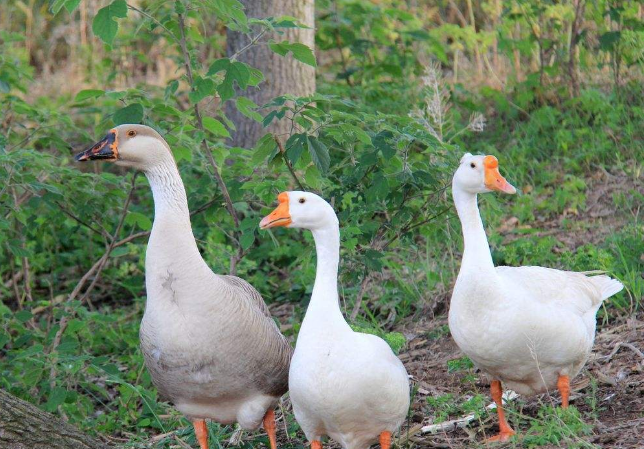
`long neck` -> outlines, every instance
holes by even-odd
[[[145,171],[146,176],[150,184],[153,194],[155,206],[155,220],[171,218],[176,221],[190,222],[188,204],[184,186],[175,163],[171,160],[166,160]]]
[[[465,270],[478,272],[482,270],[494,270],[494,268],[488,242],[480,215],[477,203],[477,195],[462,190],[457,188],[453,188],[453,196],[458,215],[461,222],[464,241],[464,249],[463,258],[461,266],[461,273],[465,272]]]
[[[340,239],[338,223],[332,223],[327,226],[312,231],[316,247],[317,259],[316,276],[311,299],[307,313],[307,317],[314,316],[314,321],[328,323],[328,321],[346,324],[340,309],[338,291],[338,274]]]
[[[174,160],[169,157],[145,172],[153,193],[155,208],[155,216],[147,253],[147,262],[151,262],[151,259],[159,259],[160,264],[153,263],[149,268],[162,267],[173,260],[176,266],[180,266],[177,262],[178,258],[188,261],[203,262],[195,241],[191,226],[187,199],[183,183]]]

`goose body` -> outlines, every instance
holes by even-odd
[[[494,267],[489,247],[477,205],[477,194],[497,190],[512,194],[516,191],[498,172],[498,161],[492,156],[473,156],[466,153],[453,179],[453,197],[463,229],[464,250],[462,263],[452,296],[449,315],[450,331],[459,348],[485,373],[492,379],[493,398],[500,404],[501,382],[521,394],[536,394],[558,388],[562,394],[563,405],[568,406],[569,380],[578,374],[588,357],[594,343],[596,314],[603,301],[621,290],[622,284],[607,276],[588,276],[584,274],[535,266],[513,267]],[[504,440],[514,433],[504,421],[502,407],[498,406],[502,430],[497,439]]]
[[[147,368],[161,397],[171,401],[178,410],[194,421],[198,439],[203,449],[207,448],[206,432],[204,419],[208,418],[223,424],[238,422],[244,429],[256,429],[264,419],[274,445],[274,428],[271,424],[272,410],[280,396],[287,392],[289,363],[292,353],[291,346],[280,332],[260,294],[247,282],[237,277],[214,274],[199,253],[192,231],[185,190],[174,160],[165,140],[151,128],[139,125],[122,125],[110,131],[107,138],[118,144],[110,150],[110,142],[98,144],[76,157],[80,160],[113,158],[116,163],[142,170],[148,179],[154,196],[155,216],[146,254],[146,307],[140,330],[141,347]]]
[[[388,449],[392,433],[398,429],[406,417],[409,407],[409,379],[403,364],[381,338],[353,331],[341,314],[337,289],[337,273],[339,261],[339,229],[336,215],[328,203],[316,195],[306,192],[284,192],[279,197],[280,205],[273,213],[262,220],[261,226],[265,228],[280,225],[310,229],[314,237],[317,254],[316,278],[310,302],[299,333],[289,373],[289,390],[295,416],[314,449],[321,447],[321,438],[328,435],[347,449],[365,449],[379,439],[382,446]]]

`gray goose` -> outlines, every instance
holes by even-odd
[[[199,253],[192,231],[185,189],[169,146],[159,134],[148,126],[125,124],[110,130],[105,138],[76,156],[77,161],[103,160],[142,171],[147,177],[153,193],[155,208],[154,221],[147,248],[145,265],[147,298],[145,311],[140,330],[140,340],[146,366],[161,397],[172,402],[176,408],[192,421],[201,449],[208,449],[206,418],[224,424],[238,423],[244,429],[253,430],[264,424],[272,449],[276,449],[274,406],[288,388],[288,374],[292,349],[286,338],[281,334],[260,294],[247,282],[237,277],[215,274],[207,265]]]

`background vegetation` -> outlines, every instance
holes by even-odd
[[[217,273],[236,272],[260,290],[289,336],[295,337],[312,287],[315,261],[311,237],[303,233],[257,233],[258,219],[272,209],[278,191],[297,188],[317,191],[335,205],[342,228],[341,302],[346,314],[359,327],[383,334],[399,330],[409,337],[418,321],[444,319],[463,244],[448,188],[454,168],[463,152],[496,154],[506,177],[521,190],[515,198],[486,195],[482,210],[497,264],[528,264],[575,270],[605,270],[623,281],[627,290],[613,298],[599,314],[605,326],[638,315],[644,292],[643,202],[644,104],[641,67],[644,62],[644,11],[641,2],[614,0],[412,0],[317,0],[315,49],[279,39],[280,32],[301,25],[292,17],[248,19],[237,0],[19,0],[0,4],[0,387],[113,442],[134,447],[169,447],[194,442],[190,427],[168,404],[158,402],[138,348],[138,326],[144,306],[144,252],[154,210],[145,178],[109,165],[75,166],[71,156],[119,123],[142,122],[161,131],[174,151],[188,194],[196,237],[205,259]],[[248,34],[256,45],[269,45],[275,52],[317,68],[317,94],[304,98],[280,97],[258,106],[246,94],[260,86],[264,74],[226,53],[226,29]],[[293,124],[288,135],[267,134],[252,148],[230,147],[228,138],[235,126],[224,114],[224,102],[265,125],[284,117]],[[433,422],[484,408],[485,400],[433,395],[420,409]],[[565,432],[526,440],[526,446],[555,443],[569,446],[594,429],[576,414]],[[302,447],[303,440],[292,417],[286,410],[287,447]],[[533,414],[531,427],[552,429],[552,410]],[[211,425],[214,448],[230,436],[233,429]],[[455,361],[449,371],[474,373],[466,361]],[[252,434],[240,444],[248,448],[266,439]],[[401,336],[388,336],[398,350],[405,344]]]

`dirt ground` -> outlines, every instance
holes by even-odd
[[[644,338],[644,314],[634,317],[601,328],[597,335],[593,353],[583,372],[572,381],[571,404],[579,409],[585,422],[593,426],[593,434],[583,438],[587,442],[603,448],[625,448],[631,449],[644,448]],[[416,323],[404,331],[414,335],[405,351],[400,356],[419,389],[412,406],[413,413],[408,427],[401,432],[402,441],[408,434],[413,447],[424,448],[466,448],[479,446],[486,437],[496,434],[498,421],[493,412],[483,422],[473,421],[467,430],[455,428],[435,434],[421,433],[422,426],[431,424],[434,412],[427,402],[427,396],[437,397],[450,393],[459,398],[471,397],[475,393],[484,394],[489,403],[488,384],[483,375],[474,370],[474,379],[463,380],[469,373],[465,371],[449,372],[447,362],[463,356],[449,334],[445,334],[446,318]],[[516,399],[509,408],[527,417],[535,417],[541,404],[553,402],[559,404],[559,395],[554,391],[551,397],[547,395]],[[544,448],[567,447],[563,445],[539,446]],[[514,427],[518,434],[527,429]],[[450,421],[462,416],[449,416]],[[590,405],[596,400],[594,412]],[[504,447],[513,447],[512,442]]]

